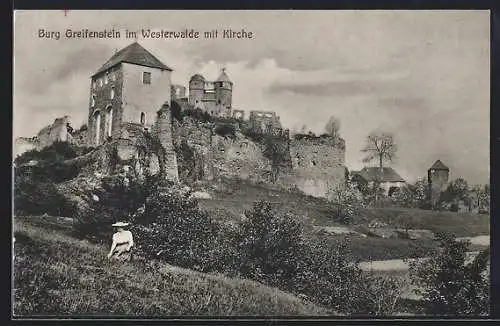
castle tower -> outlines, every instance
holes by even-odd
[[[223,68],[221,73],[215,82],[216,104],[223,110],[231,110],[232,104],[232,92],[233,84],[230,80],[225,71],[225,68]]]
[[[103,143],[108,139],[118,137],[124,123],[130,123],[141,124],[145,127],[151,127],[154,123],[157,108],[171,99],[171,75],[172,69],[167,66],[136,42],[115,53],[91,78],[88,123],[89,133],[88,146],[97,146]]]
[[[176,182],[178,181],[178,168],[175,150],[173,144],[172,128],[170,106],[166,101],[158,112],[157,110],[156,123],[153,132],[154,136],[158,139],[162,147],[161,155],[164,156],[159,160],[164,162],[163,167],[166,178],[171,181]]]
[[[448,184],[449,174],[449,168],[445,165],[438,159],[428,170],[428,179],[430,198],[432,207],[436,207],[436,206],[439,201],[441,194],[441,192],[445,190]]]
[[[196,108],[202,108],[202,101],[204,94],[205,84],[206,80],[203,76],[199,74],[194,74],[191,78],[189,82],[189,98],[188,102]]]

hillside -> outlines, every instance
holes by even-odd
[[[332,315],[329,311],[300,299],[290,294],[252,281],[200,273],[158,262],[137,260],[133,262],[120,264],[106,259],[107,248],[76,239],[67,234],[69,227],[65,227],[63,220],[52,218],[39,219],[33,218],[15,218],[15,298],[14,313],[19,316],[49,315],[112,316],[227,316]]]

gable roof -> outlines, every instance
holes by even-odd
[[[380,167],[365,167],[360,171],[353,171],[352,176],[357,175],[366,180],[367,181],[374,181],[378,179],[382,182],[405,182],[405,180],[393,169],[389,167],[384,167],[381,175]]]
[[[92,76],[94,76],[122,62],[134,64],[149,67],[162,69],[170,71],[173,70],[164,64],[157,58],[138,43],[135,42],[117,52]]]
[[[449,170],[449,168],[445,165],[438,159],[431,167],[429,170]]]

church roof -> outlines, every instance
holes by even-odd
[[[431,166],[430,170],[449,170],[449,168],[439,160],[438,160]]]
[[[380,178],[380,182],[405,182],[405,180],[393,169],[389,167],[384,167],[381,175],[380,172],[380,167],[365,167],[360,171],[352,171],[350,175],[357,175],[361,177],[367,181],[375,181]]]
[[[225,72],[225,69],[222,69],[222,71],[220,75],[217,79],[216,81],[219,82],[230,82],[231,84],[231,81]]]
[[[172,71],[172,69],[167,66],[163,63],[157,58],[138,43],[134,42],[116,53],[92,76],[94,76],[122,62],[144,66],[149,67],[162,69]]]

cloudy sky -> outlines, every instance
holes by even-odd
[[[14,18],[14,136],[31,136],[58,117],[69,114],[76,128],[86,122],[89,98],[90,77],[114,52],[134,41],[124,37],[124,30],[159,29],[178,31],[188,28],[202,32],[217,29],[247,30],[254,33],[254,39],[238,40],[170,40],[166,39],[146,40],[139,37],[138,42],[173,69],[173,82],[187,85],[190,75],[201,72],[207,79],[215,79],[224,65],[234,84],[233,107],[246,110],[274,110],[279,114],[285,127],[299,129],[304,125],[315,133],[321,133],[328,118],[333,115],[341,120],[341,135],[347,143],[346,163],[350,169],[361,169],[363,155],[360,150],[368,133],[373,130],[393,131],[399,148],[398,157],[392,166],[409,181],[425,175],[427,169],[438,158],[450,167],[451,178],[464,177],[471,183],[489,183],[489,11],[178,11],[69,11],[66,17],[61,10],[50,11],[16,11]],[[96,30],[113,28],[122,32],[122,39],[39,39],[38,29],[63,32],[67,29],[78,30],[86,28]]]

